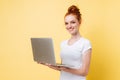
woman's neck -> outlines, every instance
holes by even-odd
[[[82,37],[79,32],[77,34],[71,35],[71,39],[80,39],[78,38]]]

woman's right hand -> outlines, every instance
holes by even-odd
[[[56,70],[61,71],[61,67],[60,66],[56,66],[51,64],[39,62],[37,63],[40,64],[47,66],[52,69]]]
[[[40,62],[36,62],[39,64],[41,64],[47,66],[46,63]]]
[[[60,66],[50,65],[52,64],[47,64],[48,67],[53,69],[56,70],[61,71],[61,67]]]

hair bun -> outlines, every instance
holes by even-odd
[[[68,15],[72,14],[76,16],[77,20],[81,23],[81,14],[78,7],[74,5],[73,5],[69,7],[67,13],[66,12],[65,17]]]
[[[68,8],[68,13],[80,13],[79,10],[79,8],[77,6],[73,5]]]

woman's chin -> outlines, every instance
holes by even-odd
[[[72,35],[75,35],[77,33],[73,32],[68,32]]]

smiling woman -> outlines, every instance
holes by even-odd
[[[47,66],[51,68],[56,70],[61,71],[60,80],[86,80],[86,76],[88,73],[90,62],[91,54],[92,50],[91,45],[89,40],[85,38],[80,35],[79,29],[81,22],[81,15],[78,8],[74,5],[73,5],[68,8],[68,12],[66,13],[64,18],[66,29],[70,34],[71,36],[71,38],[62,42],[61,45],[61,52],[60,52],[62,64],[74,66],[71,68],[72,67],[68,68],[67,68],[63,66],[60,67],[54,66],[50,64],[44,64]]]
[[[61,55],[62,63],[65,64],[74,66],[74,68],[68,68],[70,69],[62,67],[61,70],[62,70],[61,73],[61,77],[60,75],[61,80],[86,80],[86,77],[85,77],[88,73],[90,62],[91,54],[92,50],[91,45],[89,40],[81,36],[80,31],[79,33],[79,29],[81,22],[81,14],[78,7],[74,5],[73,5],[68,8],[68,12],[65,15],[64,19],[66,28],[69,33],[70,33],[71,37],[70,39],[66,40],[61,43]]]

